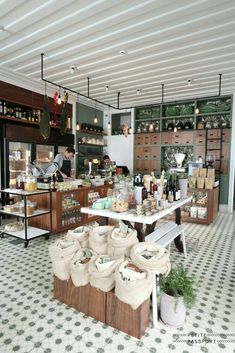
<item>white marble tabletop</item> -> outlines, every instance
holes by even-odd
[[[123,220],[131,222],[135,222],[145,224],[153,224],[154,222],[159,220],[165,216],[171,213],[178,208],[190,202],[192,198],[193,197],[189,196],[188,197],[172,203],[167,208],[160,211],[153,215],[149,216],[138,216],[134,213],[135,211],[134,209],[119,213],[113,211],[109,209],[100,210],[94,209],[90,207],[82,207],[80,212],[92,215],[97,215],[97,216],[110,218]]]

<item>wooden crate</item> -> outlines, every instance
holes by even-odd
[[[149,325],[150,315],[150,298],[145,301],[140,307],[135,310],[132,309],[130,305],[124,303],[118,299],[115,295],[114,291],[112,291],[107,293],[106,314],[106,324],[126,333],[130,335],[140,339],[144,334],[146,329]]]
[[[73,282],[71,280],[67,281],[62,281],[55,276],[54,277],[54,295],[55,299],[61,301],[67,305],[76,309],[84,313],[85,314],[105,323],[106,299],[106,293],[93,287],[89,284],[85,286],[78,287],[74,286]]]

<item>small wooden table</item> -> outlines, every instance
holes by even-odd
[[[108,217],[109,218],[117,219],[121,220],[131,228],[137,230],[138,237],[139,241],[145,241],[145,236],[151,233],[155,228],[157,222],[161,219],[174,211],[175,211],[175,221],[177,225],[181,224],[181,212],[180,207],[190,202],[192,198],[190,195],[188,198],[182,199],[171,204],[166,209],[162,210],[155,214],[151,216],[137,216],[134,212],[136,210],[129,210],[125,212],[119,213],[113,211],[109,209],[101,210],[94,209],[90,207],[82,207],[80,212],[84,213],[99,216],[105,219],[105,223],[107,224]],[[181,252],[183,252],[183,244],[179,235],[174,241],[177,248]],[[143,226],[146,225],[146,230],[144,233]]]

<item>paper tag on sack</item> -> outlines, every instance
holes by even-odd
[[[128,225],[125,225],[121,220],[119,223],[120,232],[125,235],[127,234],[128,230]]]

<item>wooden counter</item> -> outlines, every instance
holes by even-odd
[[[103,185],[105,186],[89,187],[81,187],[77,189],[65,191],[56,191],[52,193],[52,232],[62,232],[88,223],[89,222],[98,220],[100,216],[96,216],[87,214],[82,214],[80,211],[81,207],[91,206],[92,202],[90,201],[92,196],[98,191],[100,198],[105,197],[108,189],[113,187],[109,185]],[[50,229],[50,219],[48,215],[43,216],[31,219],[29,223],[34,226],[41,227],[43,226],[43,229]],[[49,205],[49,197],[47,194],[43,194],[37,198],[31,197],[29,198],[33,201],[37,201],[39,209],[48,209]],[[66,198],[72,198],[79,202],[79,205],[71,206],[66,206],[64,205]]]

